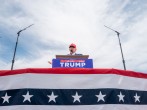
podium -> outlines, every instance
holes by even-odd
[[[80,54],[76,55],[56,55],[56,59],[53,59],[52,62],[52,68],[93,68],[93,60],[92,59],[88,59],[89,55],[83,55]]]

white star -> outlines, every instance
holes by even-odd
[[[99,95],[95,95],[98,99],[97,103],[98,102],[101,100],[105,102],[104,97],[107,95],[102,95],[102,94],[100,90]]]
[[[49,98],[49,102],[54,101],[52,102],[56,102],[55,98],[59,97],[57,96],[59,95],[54,95],[53,91],[51,94],[52,95],[47,95]]]
[[[0,97],[4,99],[3,102],[4,104],[5,102],[9,103],[9,98],[12,96],[9,96],[8,97],[7,92],[4,97]]]
[[[22,95],[24,98],[23,102],[27,101],[31,102],[30,98],[34,96],[33,95],[29,95],[29,91],[28,90],[26,95]]]
[[[72,95],[72,96],[74,99],[73,103],[77,101],[80,102],[80,97],[81,99],[82,95],[78,95],[77,91],[75,95]]]
[[[135,101],[136,103],[137,101],[140,102],[139,98],[141,97],[137,95],[137,92],[135,96],[134,95]]]
[[[119,102],[122,101],[124,102],[124,99],[125,95],[122,95],[121,91],[119,95],[117,95],[119,98]]]

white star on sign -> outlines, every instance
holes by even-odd
[[[52,102],[56,102],[55,98],[59,97],[57,96],[59,95],[54,95],[53,91],[51,94],[52,95],[47,95],[49,98],[49,102],[54,101]]]
[[[9,103],[9,98],[12,96],[9,96],[8,97],[7,92],[4,97],[0,97],[4,99],[3,102],[4,104],[5,102]]]
[[[77,101],[80,102],[80,97],[81,99],[82,95],[78,95],[77,91],[75,95],[72,95],[72,96],[74,99],[73,103]]]
[[[136,103],[137,101],[140,102],[139,98],[141,97],[137,95],[137,92],[135,96],[134,95],[135,101]]]
[[[102,95],[102,94],[100,90],[99,95],[95,95],[98,99],[97,103],[98,102],[101,100],[105,102],[104,97],[107,95]]]
[[[119,95],[117,95],[119,98],[119,102],[122,101],[124,102],[124,99],[125,95],[122,95],[121,91]]]
[[[30,95],[28,90],[26,95],[22,95],[24,98],[23,102],[27,101],[31,102],[30,98],[34,96],[32,95]]]

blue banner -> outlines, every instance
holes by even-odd
[[[91,59],[53,59],[52,62],[52,68],[60,67],[61,68],[93,68],[93,60]]]

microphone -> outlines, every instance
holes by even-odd
[[[70,48],[70,54],[74,53],[73,52],[72,48],[71,50]]]

